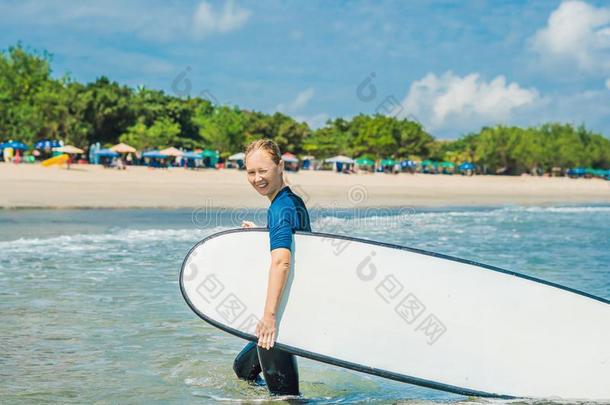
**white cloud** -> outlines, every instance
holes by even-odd
[[[294,116],[295,121],[300,122],[306,122],[309,126],[309,127],[313,129],[317,129],[323,127],[326,123],[330,117],[327,113],[321,113],[310,116]]]
[[[314,96],[315,92],[313,88],[308,88],[298,93],[294,100],[286,104],[284,103],[279,104],[276,108],[276,110],[285,113],[293,113],[307,106],[307,105],[312,98]]]
[[[324,126],[326,122],[329,118],[329,114],[325,113],[320,113],[311,115],[299,114],[299,112],[309,105],[309,103],[315,94],[315,90],[312,88],[307,88],[297,94],[293,100],[287,103],[282,103],[276,106],[275,110],[292,116],[298,122],[306,122],[311,128],[316,129]]]
[[[489,82],[484,82],[477,73],[461,77],[449,71],[440,76],[430,73],[420,80],[413,82],[407,94],[402,103],[402,117],[414,116],[430,130],[471,130],[476,129],[482,125],[500,123],[510,119],[516,109],[532,105],[540,99],[538,91],[534,89],[521,88],[517,83],[506,83],[505,76],[498,76]]]
[[[587,73],[610,68],[610,8],[598,8],[581,1],[566,1],[550,14],[545,27],[537,32],[531,39],[531,47],[541,55],[547,63],[568,63]]]
[[[224,6],[221,11],[216,11],[207,1],[202,1],[197,8],[193,18],[193,31],[196,37],[202,38],[216,32],[223,33],[236,30],[243,26],[250,18],[251,12],[236,5],[233,0],[229,0],[224,3]]]

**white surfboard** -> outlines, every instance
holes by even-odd
[[[298,232],[294,236],[293,265],[281,304],[277,347],[300,356],[400,381],[466,395],[483,396],[610,400],[610,301],[532,277],[473,262],[410,248],[327,234]],[[180,275],[181,291],[189,306],[205,321],[233,335],[253,341],[256,323],[264,308],[270,260],[268,234],[265,228],[231,230],[217,233],[199,242],[185,258]]]

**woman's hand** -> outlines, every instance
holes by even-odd
[[[276,320],[274,315],[265,315],[262,320],[258,322],[255,333],[258,338],[258,345],[268,350],[273,347],[275,341],[276,333]]]
[[[254,222],[248,221],[242,221],[241,227],[245,228],[249,228],[256,227],[256,224]]]

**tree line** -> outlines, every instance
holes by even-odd
[[[242,150],[252,139],[273,138],[282,149],[299,155],[308,154],[323,158],[338,154],[376,159],[391,158],[418,160],[428,159],[458,163],[473,162],[486,172],[512,174],[524,172],[537,173],[548,172],[554,167],[592,167],[610,170],[610,140],[581,126],[561,123],[547,123],[536,127],[490,126],[452,141],[436,139],[418,122],[381,115],[358,115],[348,119],[338,118],[330,120],[323,127],[313,130],[307,125],[279,112],[268,114],[225,105],[216,105],[201,97],[180,97],[144,87],[130,88],[103,76],[85,85],[74,80],[67,74],[58,78],[52,78],[52,55],[47,52],[36,52],[18,44],[0,52],[0,140],[14,139],[30,144],[42,139],[59,139],[84,149],[96,141],[106,146],[123,141],[140,150],[173,146],[186,149],[205,148],[221,151],[221,158]]]

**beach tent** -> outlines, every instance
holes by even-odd
[[[46,140],[41,140],[37,141],[34,145],[34,149],[45,149],[49,150],[52,148],[59,147],[63,146],[63,142],[59,140],[52,140],[44,139]]]
[[[204,165],[209,168],[215,168],[218,162],[219,158],[219,151],[210,150],[206,149],[201,152],[201,155],[203,159]]]
[[[169,157],[169,156],[164,154],[159,151],[155,150],[151,150],[153,151],[149,151],[142,153],[142,157],[144,158],[148,158],[149,159],[148,164],[149,167],[161,167],[160,162],[155,159],[165,159]]]
[[[110,167],[111,159],[115,158],[119,156],[119,153],[116,152],[110,149],[99,149],[95,151],[95,158],[93,161],[97,164],[102,164],[106,167]],[[107,159],[101,159],[103,158],[109,158]]]
[[[301,162],[302,166],[303,169],[308,170],[313,168],[313,162],[315,159],[315,157],[311,155],[306,155],[301,158]]]
[[[284,153],[281,157],[282,160],[287,163],[298,163],[299,161],[299,159],[293,154],[286,152],[288,153]]]
[[[158,152],[161,154],[166,156],[170,156],[175,157],[182,156],[183,152],[174,147],[169,147]]]
[[[96,155],[100,157],[118,157],[119,155],[120,154],[110,149],[100,149],[95,152]]]
[[[429,173],[436,174],[437,172],[437,167],[439,166],[439,162],[438,162],[431,160],[425,160],[421,162],[422,173]]]
[[[133,147],[127,144],[123,143],[119,143],[119,144],[113,146],[109,149],[118,153],[135,153],[136,151],[137,150]]]
[[[390,158],[386,158],[388,159],[382,159],[380,163],[380,166],[384,167],[387,166],[394,166],[396,162],[392,159]]]
[[[227,160],[236,163],[239,169],[242,169],[244,166],[245,157],[245,153],[241,152],[229,156]]]
[[[332,163],[335,165],[335,169],[339,172],[343,172],[344,168],[349,168],[350,165],[354,164],[354,160],[353,159],[343,155],[339,155],[335,156],[325,160],[326,163]]]

